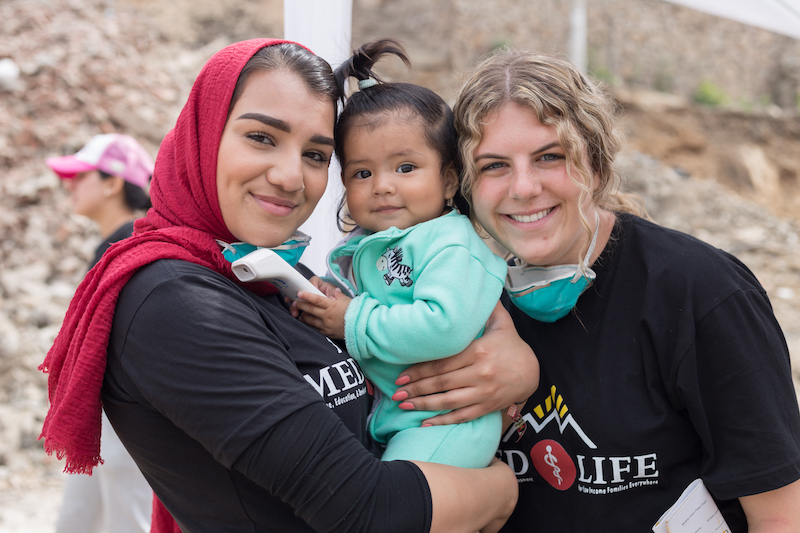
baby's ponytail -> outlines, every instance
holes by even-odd
[[[396,40],[387,38],[369,42],[353,51],[353,55],[339,66],[334,72],[334,77],[342,95],[346,94],[347,82],[351,77],[358,80],[360,89],[366,85],[372,86],[383,83],[380,77],[375,74],[373,70],[374,65],[384,56],[393,55],[401,59],[407,68],[411,69],[411,64],[403,46]],[[372,79],[375,83],[364,83]]]

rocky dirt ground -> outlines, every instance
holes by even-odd
[[[160,140],[174,121],[193,79],[205,59],[229,41],[259,35],[281,35],[280,11],[262,9],[266,3],[192,1],[193,10],[184,9],[188,2],[73,0],[5,0],[0,3],[0,60],[9,59],[20,69],[17,77],[8,63],[0,64],[0,280],[0,532],[52,532],[63,480],[60,462],[44,455],[37,439],[46,407],[46,377],[36,370],[56,334],[67,305],[99,236],[89,222],[69,215],[66,193],[44,164],[44,157],[77,151],[94,133],[117,131],[136,135],[154,155]],[[768,291],[794,357],[796,382],[800,384],[800,137],[800,117],[773,109],[761,114],[709,110],[666,95],[616,90],[630,140],[618,163],[627,188],[642,195],[653,218],[659,223],[690,233],[738,256],[753,270]]]

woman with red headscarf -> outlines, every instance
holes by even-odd
[[[216,54],[200,73],[177,123],[161,144],[151,189],[153,208],[136,223],[134,236],[111,247],[78,288],[61,331],[41,368],[49,374],[50,408],[42,431],[47,451],[67,458],[67,471],[88,473],[101,460],[99,445],[101,402],[116,430],[157,495],[184,531],[475,531],[513,510],[518,488],[510,469],[498,462],[485,469],[463,469],[435,464],[379,461],[365,431],[370,399],[362,372],[343,349],[291,316],[277,288],[266,282],[243,284],[233,275],[229,261],[255,247],[276,248],[297,238],[296,231],[324,193],[333,143],[335,103],[340,94],[328,65],[298,44],[264,39],[233,44]],[[522,379],[501,398],[490,399],[500,407],[526,395],[529,379]],[[508,342],[504,330],[493,337],[491,324],[485,342]]]

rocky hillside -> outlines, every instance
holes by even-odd
[[[36,370],[56,334],[67,305],[99,236],[88,221],[70,215],[66,193],[44,164],[45,157],[74,152],[97,132],[124,132],[136,136],[155,156],[161,138],[170,128],[203,61],[231,40],[282,33],[281,2],[185,0],[159,3],[145,0],[6,0],[0,3],[0,231],[0,434],[0,531],[34,531],[27,506],[42,508],[31,493],[58,486],[60,465],[43,454],[37,439],[46,407],[46,378]],[[738,256],[755,272],[769,293],[795,358],[800,357],[800,223],[797,178],[800,173],[800,120],[797,115],[766,107],[763,113],[714,110],[693,105],[686,98],[616,88],[629,136],[629,145],[618,164],[628,189],[641,193],[655,221],[695,235]],[[455,84],[453,47],[442,60],[438,45],[425,52],[425,37],[444,19],[461,21],[453,35],[467,38],[467,22],[481,19],[468,8],[473,2],[444,2],[410,19],[401,18],[401,1],[356,0],[360,15],[354,18],[354,42],[373,37],[376,31],[390,32],[386,20],[398,20],[394,36],[412,44],[412,61],[420,67],[410,74],[400,70],[392,73],[452,95]],[[478,32],[471,50],[483,47],[492,39]],[[52,512],[41,519],[52,524]],[[45,493],[57,499],[57,489]]]

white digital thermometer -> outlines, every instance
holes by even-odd
[[[301,291],[325,296],[313,284],[271,249],[262,248],[248,254],[232,263],[232,270],[239,280],[244,282],[261,281],[267,281],[273,284],[286,296],[292,299],[297,299],[297,293]]]

